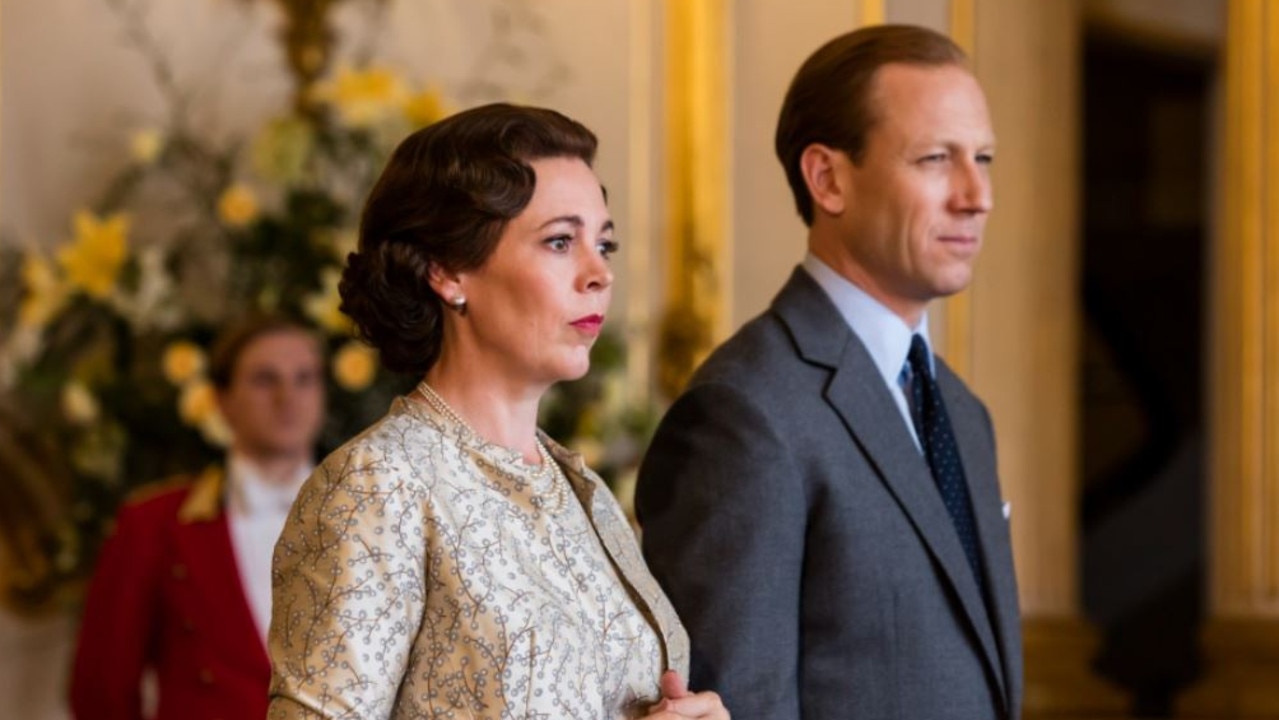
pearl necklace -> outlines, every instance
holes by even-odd
[[[529,482],[531,496],[536,508],[556,515],[567,503],[568,481],[558,463],[552,456],[540,437],[534,437],[541,463],[536,469],[529,471],[531,479],[550,486],[549,490],[539,491],[533,487],[533,482]],[[431,408],[452,422],[466,429],[469,433],[477,438],[483,438],[471,426],[456,413],[428,383],[421,381],[415,389]]]

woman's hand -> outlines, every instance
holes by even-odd
[[[707,691],[696,693],[689,692],[682,677],[675,670],[667,670],[660,679],[660,687],[663,699],[649,709],[650,714],[641,720],[690,720],[694,719],[713,720],[729,720],[730,714],[724,707],[720,698],[715,692]]]

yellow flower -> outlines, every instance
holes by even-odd
[[[435,88],[428,88],[409,97],[403,105],[403,111],[405,116],[411,124],[417,127],[428,125],[443,118],[448,114],[441,94]]]
[[[202,379],[197,379],[184,385],[180,394],[178,402],[179,416],[188,425],[199,427],[205,423],[212,414],[219,413],[217,403],[216,394],[213,386],[209,381]]]
[[[317,97],[335,107],[341,120],[346,124],[357,127],[368,127],[385,118],[404,103],[407,93],[404,83],[394,72],[385,68],[375,66],[362,70],[356,70],[349,67],[339,68],[336,78],[321,84],[317,88]]]
[[[92,423],[99,417],[99,404],[90,390],[82,382],[71,380],[63,386],[61,397],[61,404],[64,415],[75,425],[87,425]]]
[[[373,349],[357,341],[353,341],[344,345],[336,354],[333,361],[333,373],[338,385],[351,392],[363,391],[372,381],[377,371],[377,356]]]
[[[24,258],[21,270],[21,279],[26,293],[19,307],[17,321],[20,326],[30,328],[41,328],[61,309],[67,295],[65,286],[58,278],[50,261],[38,253],[32,253]]]
[[[154,162],[164,147],[165,140],[162,134],[154,129],[144,129],[134,133],[130,139],[130,152],[135,162],[142,165],[148,165]]]
[[[71,244],[60,249],[58,253],[58,260],[70,285],[97,299],[105,299],[114,290],[117,277],[127,257],[127,239],[130,223],[127,214],[117,213],[103,220],[84,210],[75,213],[74,222],[75,237]]]
[[[303,306],[306,314],[322,328],[334,335],[350,335],[352,322],[340,309],[341,300],[338,288],[341,275],[340,271],[331,267],[323,270],[321,275],[322,285],[321,289],[304,299]]]
[[[212,445],[225,448],[231,446],[233,439],[233,433],[219,410],[215,409],[199,425],[199,430],[205,441]]]
[[[163,373],[167,380],[174,385],[180,386],[202,373],[205,366],[205,355],[199,346],[189,341],[177,341],[168,345],[164,350],[161,363]]]
[[[230,227],[242,227],[249,224],[258,217],[259,207],[256,197],[251,189],[244,184],[236,183],[227,187],[220,196],[217,205],[217,210],[220,220]]]

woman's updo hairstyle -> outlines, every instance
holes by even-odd
[[[362,338],[379,350],[383,365],[393,371],[422,376],[440,356],[444,302],[428,284],[431,263],[453,273],[479,268],[492,253],[507,223],[522,212],[533,195],[536,177],[529,162],[552,157],[578,158],[590,166],[598,144],[595,135],[581,124],[553,110],[498,103],[460,112],[413,133],[398,146],[369,196],[361,220],[358,252],[349,254],[340,284],[341,310],[353,319]]]

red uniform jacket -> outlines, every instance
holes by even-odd
[[[159,694],[156,720],[265,718],[268,702],[269,662],[242,588],[224,509],[222,472],[210,469],[189,485],[165,490],[125,504],[118,516],[115,530],[104,546],[86,600],[72,679],[71,704],[77,720],[137,720],[143,717],[141,679],[147,667],[155,671]]]

